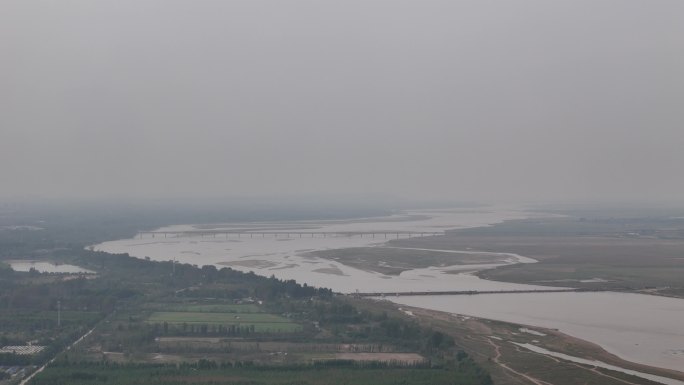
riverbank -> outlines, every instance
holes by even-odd
[[[394,217],[339,222],[300,222],[233,224],[229,226],[246,231],[277,227],[287,231],[318,226],[316,230],[334,232],[380,230],[385,231],[451,229],[446,235],[393,240],[386,244],[384,239],[337,237],[290,238],[289,243],[277,238],[256,237],[226,238],[177,237],[165,239],[132,239],[105,243],[95,247],[110,252],[126,252],[138,257],[166,261],[172,259],[190,264],[224,266],[228,264],[234,268],[262,275],[295,280],[315,286],[329,287],[341,293],[364,292],[495,290],[532,290],[553,287],[575,287],[571,281],[539,282],[511,283],[482,279],[471,273],[476,270],[481,274],[510,268],[523,270],[539,265],[535,263],[521,265],[505,256],[537,257],[548,265],[559,255],[573,256],[581,263],[572,250],[591,252],[591,247],[580,248],[585,243],[590,246],[597,237],[577,236],[577,230],[587,222],[527,213],[528,219],[521,219],[522,212],[490,213],[460,212],[456,211],[413,213],[405,217],[416,220],[398,220]],[[560,329],[569,334],[598,343],[607,350],[632,361],[665,368],[679,368],[684,366],[684,358],[675,354],[684,347],[681,325],[684,321],[684,312],[671,312],[668,308],[676,308],[684,302],[672,302],[676,306],[662,307],[648,295],[634,296],[622,293],[552,293],[509,296],[502,298],[490,295],[458,299],[459,306],[454,310],[455,301],[432,297],[421,297],[419,301],[406,304],[494,319]],[[363,270],[347,265],[343,259],[325,259],[309,254],[313,251],[337,252],[351,249],[366,251],[372,249],[373,258],[351,253],[357,262],[386,268],[398,266],[401,270],[398,274],[385,274],[369,269]],[[500,267],[499,260],[477,265],[448,263],[464,258],[501,256],[508,266]],[[581,282],[591,288],[603,287],[608,279],[580,272]],[[600,249],[602,260],[620,261],[610,250],[611,243]],[[413,267],[400,265],[411,262],[410,253],[426,257]],[[437,259],[447,266],[419,267],[421,263],[432,264]],[[396,250],[405,254],[402,260],[391,263]],[[497,313],[502,304],[512,307],[507,314]],[[634,317],[648,313],[648,320]],[[574,302],[566,307],[563,301],[570,299]],[[631,259],[638,261],[638,254],[631,253]],[[595,258],[588,254],[582,254],[585,260]],[[524,253],[535,250],[545,251],[537,254]],[[643,245],[647,251],[654,243]],[[591,226],[585,233],[598,230]],[[574,245],[581,249],[568,248]]]
[[[390,246],[409,247],[515,253],[538,260],[535,264],[501,266],[494,269],[481,270],[476,273],[480,278],[501,282],[578,288],[639,291],[645,294],[684,298],[684,258],[684,220],[668,218],[622,218],[606,217],[590,218],[568,216],[551,218],[532,218],[507,221],[487,227],[472,228],[449,232],[444,237],[391,241]]]
[[[450,335],[462,346],[474,353],[474,358],[491,372],[496,383],[516,383],[515,377],[520,383],[529,384],[533,380],[552,383],[557,385],[582,383],[583,379],[605,384],[623,384],[627,383],[646,384],[662,383],[614,371],[579,364],[542,355],[526,352],[516,347],[515,343],[522,344],[529,343],[551,351],[592,360],[596,360],[625,369],[675,380],[684,383],[684,372],[659,368],[627,361],[607,351],[598,345],[563,333],[554,329],[491,320],[410,306],[400,305],[387,301],[375,301],[374,305],[392,312],[407,314],[424,325],[434,328]]]

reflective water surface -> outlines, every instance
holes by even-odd
[[[367,218],[359,220],[282,222],[272,223],[239,223],[204,226],[183,225],[166,227],[158,231],[220,230],[241,231],[245,234],[188,235],[150,235],[94,245],[94,249],[166,261],[174,259],[180,262],[200,265],[211,264],[283,279],[290,279],[347,293],[357,290],[364,292],[539,289],[544,287],[483,280],[471,274],[472,270],[491,268],[504,263],[530,263],[534,260],[513,254],[499,253],[501,263],[434,267],[409,270],[394,276],[356,269],[331,260],[307,256],[308,251],[369,246],[382,247],[387,240],[383,232],[389,233],[389,238],[397,237],[396,232],[405,231],[423,232],[490,225],[504,220],[528,217],[532,214],[512,209],[495,208],[487,210],[423,210],[381,218]],[[624,293],[549,293],[545,294],[511,294],[460,296],[393,297],[394,302],[455,313],[556,329],[571,335],[599,344],[607,350],[630,361],[677,370],[684,368],[684,300]],[[373,231],[375,236],[323,236],[319,234],[295,234],[303,231],[330,232]],[[259,235],[259,231],[279,232],[279,234]],[[392,248],[387,248],[387,261],[391,261]],[[472,253],[476,250],[448,251]],[[460,268],[464,273],[454,274]]]
[[[33,269],[42,273],[86,273],[90,274],[95,272],[74,265],[64,264],[56,264],[51,262],[37,261],[20,261],[8,261],[7,262],[13,270],[27,272]]]
[[[569,293],[497,294],[448,296],[392,297],[393,302],[419,307],[549,328],[558,329],[563,332],[598,344],[608,351],[630,361],[678,370],[684,369],[684,300],[679,299],[635,294],[609,292],[587,293]]]

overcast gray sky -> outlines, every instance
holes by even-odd
[[[684,201],[684,0],[333,0],[107,0],[4,0],[0,10],[0,196],[124,197],[372,193],[424,199],[485,200],[611,200]]]

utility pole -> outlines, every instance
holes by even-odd
[[[59,299],[57,302],[57,310],[58,314],[57,323],[58,328],[61,327],[61,302]]]

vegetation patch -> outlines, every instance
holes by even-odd
[[[312,365],[280,366],[255,366],[248,363],[226,364],[218,364],[212,361],[201,361],[196,364],[176,366],[158,365],[76,365],[65,364],[52,365],[33,381],[33,385],[89,385],[94,383],[103,384],[150,385],[174,384],[221,385],[245,384],[256,385],[308,384],[313,385],[388,385],[393,384],[432,385],[446,385],[461,384],[486,385],[491,384],[491,380],[474,366],[467,370],[452,370],[424,365],[405,365],[374,363],[356,363],[348,361],[334,361]]]
[[[684,297],[684,282],[681,278],[684,274],[684,219],[672,218],[671,214],[661,217],[646,213],[634,213],[642,216],[636,217],[618,212],[576,212],[568,211],[563,218],[528,219],[508,221],[488,227],[465,229],[448,232],[445,236],[392,240],[389,244],[399,247],[447,249],[513,253],[536,259],[539,263],[508,265],[478,272],[477,276],[490,280],[551,286],[568,286],[592,289],[623,290],[637,290],[645,293]]]
[[[207,313],[205,312],[224,313],[259,313],[264,312],[263,308],[255,304],[238,304],[216,303],[183,303],[177,304],[161,303],[153,304],[153,308],[162,309],[173,312],[200,312]]]
[[[206,312],[187,312],[156,312],[151,314],[147,321],[149,323],[159,323],[197,325],[217,326],[218,325],[225,326],[248,327],[251,331],[260,332],[292,332],[301,330],[301,325],[292,322],[286,318],[272,314],[262,313],[242,313],[238,314],[232,313]]]
[[[419,268],[475,264],[501,262],[503,257],[492,255],[474,254],[435,250],[413,250],[390,247],[360,247],[358,248],[350,248],[315,251],[307,254],[315,257],[333,260],[343,264],[363,270],[377,272],[388,275],[398,275],[404,271]]]

